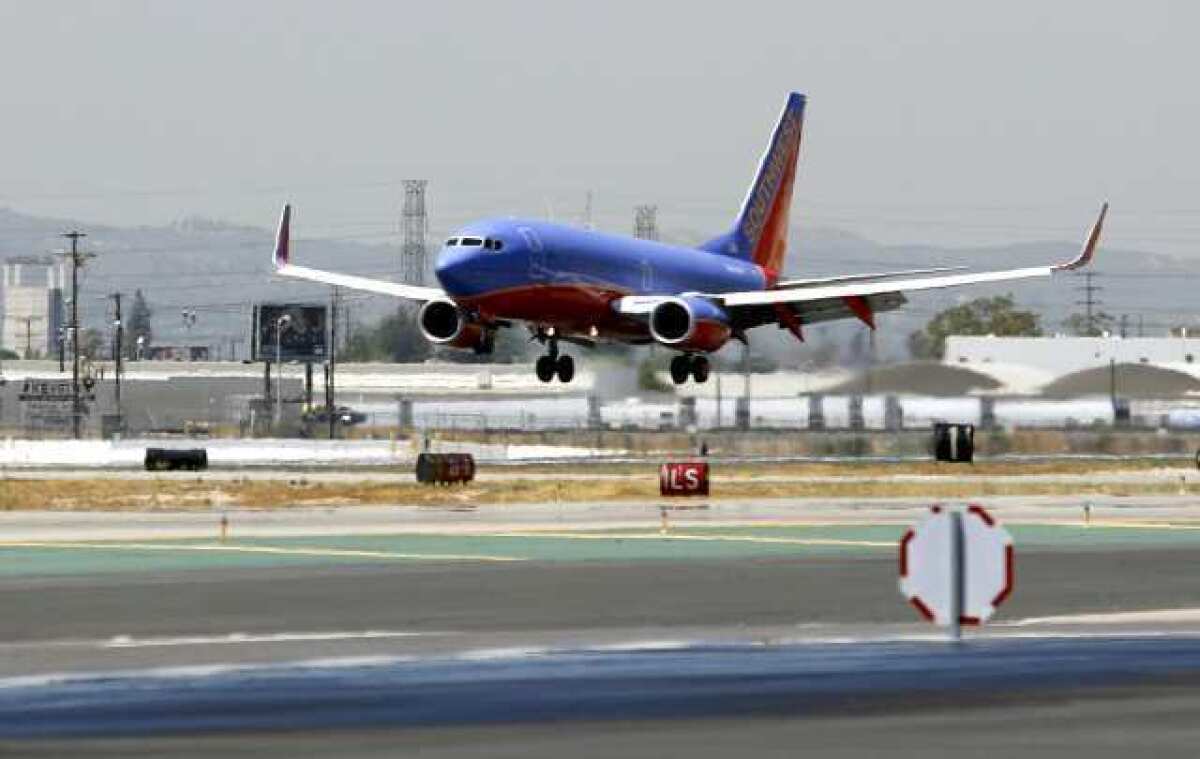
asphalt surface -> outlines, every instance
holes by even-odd
[[[152,574],[110,573],[87,576],[0,578],[0,595],[8,612],[0,617],[0,644],[111,637],[325,630],[392,630],[494,632],[687,626],[704,627],[901,623],[916,619],[897,593],[895,555],[873,556],[670,561],[488,564],[429,562],[376,565],[327,565]],[[1073,551],[1026,551],[1018,554],[1017,589],[999,619],[1124,610],[1188,607],[1200,594],[1194,549]],[[0,673],[14,665],[0,661]]]
[[[582,759],[745,756],[792,759],[797,756],[846,757],[1005,757],[1121,759],[1134,756],[1194,758],[1200,735],[1195,719],[1200,701],[1191,682],[1173,685],[1106,688],[1102,697],[1085,700],[1065,696],[1032,698],[1026,703],[1003,703],[971,708],[931,706],[891,713],[849,709],[842,715],[722,717],[662,720],[652,719],[395,729],[369,728],[165,736],[0,743],[13,756],[52,757],[81,755],[100,757],[264,757],[331,756],[362,758],[412,756],[435,759],[470,757],[521,759],[528,757],[578,757]]]
[[[992,626],[964,648],[947,647],[902,601],[896,589],[895,528],[917,516],[918,504],[873,502],[814,512],[812,526],[772,526],[753,504],[721,504],[715,511],[679,515],[702,541],[587,534],[481,536],[496,523],[614,526],[641,513],[623,506],[610,521],[585,504],[548,519],[545,506],[504,515],[365,512],[349,520],[353,526],[420,530],[444,529],[444,535],[303,538],[291,543],[247,538],[247,547],[305,546],[302,556],[267,554],[270,563],[238,566],[220,545],[199,552],[172,544],[63,548],[0,546],[8,565],[0,579],[0,755],[297,755],[547,756],[780,755],[806,749],[832,755],[994,754],[1118,756],[1133,748],[1161,755],[1195,755],[1197,695],[1191,687],[1200,671],[1200,614],[1194,567],[1198,533],[1190,524],[1140,523],[1128,528],[1011,526],[1018,539],[1017,590]],[[59,534],[76,541],[93,528],[117,531],[120,515],[30,516],[2,515],[14,533]],[[1109,516],[1190,515],[1190,504],[1170,499],[1107,506]],[[164,525],[172,537],[195,528],[194,515],[136,515],[129,538]],[[1008,500],[1001,513],[1057,519],[1069,503]],[[436,552],[512,553],[519,561],[430,559]],[[308,515],[256,522],[258,532],[294,533]],[[154,564],[151,556],[178,550],[178,564]],[[739,516],[754,526],[740,531],[721,525]],[[835,511],[851,525],[820,527]],[[1169,610],[1106,621],[1104,614]],[[327,512],[324,531],[336,528],[336,513]]]

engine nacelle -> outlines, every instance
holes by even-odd
[[[424,303],[418,314],[418,325],[426,339],[435,344],[458,348],[472,349],[479,353],[490,353],[494,342],[494,331],[482,323],[472,318],[454,303],[446,300],[434,300]]]
[[[660,343],[680,350],[712,352],[721,348],[731,336],[730,316],[719,306],[705,299],[685,296],[663,300],[650,313],[649,326],[652,337]]]

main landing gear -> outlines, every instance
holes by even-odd
[[[557,376],[559,380],[565,384],[571,382],[575,373],[574,361],[570,355],[559,354],[556,340],[549,340],[549,353],[538,358],[535,367],[536,374],[539,380],[545,383],[551,382]]]
[[[690,376],[697,383],[703,383],[707,381],[710,371],[710,364],[708,359],[705,355],[683,354],[674,357],[670,364],[670,372],[673,382],[678,385],[686,382]]]

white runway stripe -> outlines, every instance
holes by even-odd
[[[1095,625],[1193,623],[1200,622],[1200,608],[1178,608],[1153,610],[1080,614],[1028,618],[999,623],[1011,627],[1024,627],[1044,625]]]
[[[395,631],[387,630],[368,630],[364,631],[289,632],[249,634],[237,632],[221,635],[207,635],[147,637],[117,636],[98,643],[100,648],[136,648],[266,643],[309,642],[375,640],[450,635],[444,632]]]

